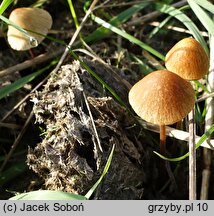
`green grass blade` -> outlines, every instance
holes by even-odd
[[[13,83],[4,87],[3,86],[0,90],[0,99],[4,98],[5,97],[15,91],[23,87],[25,84],[30,82],[38,76],[47,70],[52,66],[56,64],[58,62],[54,61],[49,64],[49,65],[42,69],[38,71],[28,75],[22,78],[21,78]]]
[[[126,10],[122,12],[116,16],[111,19],[108,23],[112,24],[110,25],[118,26],[123,23],[130,19],[133,15],[141,10],[149,4],[147,3],[140,3],[142,4],[137,4],[130,7]],[[105,27],[102,26],[98,28],[93,32],[85,38],[84,37],[84,41],[87,43],[91,43],[89,42],[100,40],[108,36],[109,32],[110,33],[112,32],[110,30],[105,28]]]
[[[150,65],[145,64],[142,60],[132,53],[129,53],[130,59],[133,61],[131,62],[136,62],[138,65],[140,69],[140,70],[144,76],[152,72],[153,71],[155,71],[150,67],[148,66]]]
[[[171,6],[166,5],[158,3],[154,4],[156,5],[157,10],[161,11],[160,12],[168,14],[179,20],[180,22],[184,24],[191,33],[195,39],[199,41],[204,48],[207,53],[209,53],[207,45],[204,39],[196,25],[195,25],[189,17],[180,10],[175,8]]]
[[[92,19],[97,23],[108,29],[113,32],[128,40],[133,43],[141,47],[141,48],[146,50],[157,57],[162,60],[164,60],[164,56],[156,50],[154,49],[148,45],[144,43],[138,39],[129,34],[122,30],[116,27],[105,21],[100,18],[93,15],[92,14]]]
[[[14,158],[27,153],[26,152],[25,150],[21,151],[20,151],[13,154],[12,157],[14,157]],[[0,162],[4,161],[6,157],[7,156],[0,156]]]
[[[157,26],[153,29],[149,35],[149,38],[151,38],[156,34],[157,34],[160,29],[164,27],[162,26],[164,26],[169,22],[172,17],[170,16],[168,17],[162,21],[159,25],[160,26]]]
[[[79,24],[75,11],[72,1],[73,0],[67,0],[71,13],[73,18],[76,29],[79,27]]]
[[[83,196],[71,193],[64,192],[60,191],[42,190],[37,190],[39,191],[34,191],[26,193],[22,193],[18,195],[12,197],[8,200],[85,200],[87,199]]]
[[[112,148],[106,164],[102,173],[102,174],[98,180],[93,186],[87,193],[85,196],[88,200],[101,182],[103,178],[106,174],[108,171],[112,160],[113,154],[115,147],[115,146],[114,144]]]
[[[76,29],[80,28],[79,27],[79,24],[75,10],[72,0],[67,0],[71,13],[71,14],[73,18]],[[84,43],[83,37],[81,32],[80,31],[79,36],[80,40],[82,43],[83,45]]]
[[[212,92],[209,92],[209,89],[208,91],[207,86],[201,83],[197,80],[195,81],[194,82],[197,88],[200,88],[205,92],[209,94]]]
[[[3,0],[0,6],[0,14],[1,16],[8,7],[14,0]]]
[[[196,3],[194,2],[196,1],[188,0],[188,2],[191,8],[200,21],[210,34],[214,35],[214,23],[207,13]]]
[[[200,147],[203,142],[211,136],[209,135],[212,135],[214,131],[214,124],[213,124],[206,133],[202,135],[200,139],[196,145],[196,149]],[[173,162],[177,162],[182,160],[188,157],[189,156],[189,152],[185,154],[182,156],[175,158],[168,158],[162,155],[155,151],[153,152],[161,158],[165,160]]]
[[[207,10],[214,14],[214,5],[210,2],[206,0],[194,0],[194,2],[195,2],[202,7]]]
[[[22,173],[27,169],[27,166],[25,162],[23,161],[24,162],[20,162],[13,165],[9,168],[1,173],[0,178],[0,187],[1,187],[5,184],[9,182],[11,180],[15,178]]]

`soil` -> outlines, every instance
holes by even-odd
[[[29,98],[10,115],[2,123],[11,123],[9,127],[0,127],[0,156],[6,156],[10,151],[15,140],[20,133],[32,110],[33,116],[24,134],[18,143],[2,172],[0,191],[0,199],[7,199],[12,196],[13,192],[23,192],[41,189],[60,190],[84,195],[100,177],[113,145],[115,145],[112,163],[107,174],[93,195],[92,199],[188,199],[188,159],[175,163],[170,163],[168,172],[165,162],[156,156],[152,151],[159,151],[159,135],[143,128],[129,112],[128,93],[131,86],[144,75],[140,66],[134,61],[130,53],[135,55],[144,61],[154,70],[154,66],[145,56],[142,49],[114,34],[110,34],[104,39],[88,45],[100,58],[83,53],[79,50],[79,55],[89,68],[97,74],[108,85],[109,89],[105,87],[76,60],[69,54],[59,69],[53,73],[53,66],[40,76],[31,82],[0,101],[0,120],[4,117],[19,101],[29,94]],[[139,26],[133,26],[121,25],[126,31],[165,54],[170,47],[178,40],[187,36],[185,33],[173,32],[164,29],[152,38],[147,37],[152,28],[147,22]],[[50,12],[53,18],[53,28],[56,32],[52,36],[68,43],[75,29],[66,1],[47,1],[42,7]],[[0,71],[24,61],[33,59],[30,53],[13,51],[9,46],[6,39],[6,26],[2,29],[3,35],[0,39]],[[50,59],[42,63],[0,78],[0,83],[2,87],[11,83],[18,79],[41,69],[50,64]],[[167,155],[173,156],[182,155],[186,152],[188,148],[185,142],[177,141],[171,138],[167,138]],[[43,43],[32,50],[35,56],[45,53],[51,53],[62,48],[63,46],[46,38]],[[106,20],[108,15],[114,16],[131,6],[129,5],[121,7],[110,6],[97,9],[96,14]],[[203,164],[201,152],[199,149],[197,165],[198,195],[200,189]],[[84,37],[95,30],[97,26],[89,19],[81,32]],[[83,1],[74,1],[80,23],[84,16]],[[144,9],[131,18],[132,21],[144,14],[148,14],[155,10],[152,6]],[[48,80],[34,93],[30,94],[31,90],[49,75]],[[12,5],[5,13],[6,17],[13,8],[23,6],[19,0],[17,5]],[[158,17],[154,17],[151,21],[161,21],[167,16],[163,15]],[[3,180],[7,170],[10,174],[7,182]],[[114,92],[122,99],[123,105],[114,96]],[[214,189],[210,187],[210,199],[214,198],[212,194]],[[122,2],[114,1],[116,5]],[[15,173],[13,177],[10,170]],[[160,66],[164,63],[159,61]],[[57,59],[62,56],[58,54]],[[174,21],[176,25],[180,24]]]

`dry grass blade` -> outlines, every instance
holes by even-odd
[[[184,28],[179,27],[170,25],[166,26],[166,29],[172,30],[177,32],[186,33],[191,35],[191,31],[187,30]],[[149,25],[157,27],[159,27],[161,23],[156,21],[155,23],[155,21],[150,23],[149,24]],[[205,37],[209,37],[208,33],[204,31],[201,31],[201,35],[203,35]]]
[[[138,18],[139,19],[134,19],[134,20],[127,23],[127,26],[137,25],[141,25],[143,22],[147,22],[155,18],[156,18],[162,14],[162,13],[158,11],[153,11],[155,12],[150,13]],[[180,1],[174,4],[171,5],[174,7],[180,7],[184,6],[187,2],[186,0],[181,0],[183,1]]]
[[[95,146],[95,148],[96,152],[95,153],[97,157],[97,150],[99,147],[99,149],[102,153],[103,151],[100,141],[96,128],[92,114],[85,94],[83,91],[83,95],[86,105],[86,106],[88,110],[92,125],[94,132],[95,137],[97,140],[98,148]]]
[[[194,109],[189,113],[188,117],[189,117],[189,153],[189,200],[196,200],[196,193],[197,195],[196,188],[196,154],[195,137],[195,129],[194,112],[195,111]]]
[[[0,77],[2,77],[13,73],[17,71],[20,71],[38,64],[42,63],[51,59],[57,56],[62,53],[64,49],[60,48],[56,51],[52,52],[48,52],[40,55],[32,59],[24,61],[24,62],[18,64],[13,66],[0,71]]]

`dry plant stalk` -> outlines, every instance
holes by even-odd
[[[189,116],[189,200],[196,200],[197,198],[196,193],[197,195],[196,186],[196,155],[195,138],[195,126],[194,115],[195,109],[194,109],[189,113],[188,118]]]
[[[211,167],[211,162],[212,152],[208,149],[204,149],[203,152],[203,156],[204,168],[202,172],[202,179],[201,190],[200,199],[203,200],[207,200],[208,198],[209,187],[211,171],[210,169]],[[208,80],[208,83],[207,87],[210,92],[213,92],[214,90],[214,47],[213,49],[214,43],[214,36],[211,36],[210,41],[210,68],[207,80]],[[213,97],[209,97],[211,98],[207,98],[206,102],[207,106],[207,111],[205,119],[205,131],[207,131],[214,122],[214,101]]]
[[[28,60],[25,61],[10,67],[2,70],[0,72],[0,78],[4,76],[6,76],[16,72],[16,71],[20,71],[36,65],[40,64],[53,58],[57,56],[63,52],[64,48],[59,48],[58,50],[45,53],[35,57],[35,58]]]

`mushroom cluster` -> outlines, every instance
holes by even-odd
[[[50,14],[45,10],[37,8],[28,8],[22,7],[24,8],[17,8],[12,11],[9,17],[9,20],[13,23],[27,31],[28,31],[28,35],[25,34],[17,29],[11,25],[8,26],[8,30],[7,34],[8,42],[12,48],[16,50],[21,51],[27,50],[38,45],[40,43],[41,43],[44,38],[47,34],[52,25],[52,18]],[[31,41],[33,37],[37,41]]]
[[[129,91],[129,102],[136,114],[146,121],[160,126],[160,153],[165,155],[165,148],[166,138],[165,125],[169,125],[182,120],[193,109],[195,101],[195,95],[194,90],[191,84],[188,80],[193,80],[202,78],[208,71],[209,67],[209,59],[201,44],[192,38],[185,38],[177,43],[166,55],[166,62],[165,62],[167,70],[161,70],[155,71],[146,76],[135,84]]]

